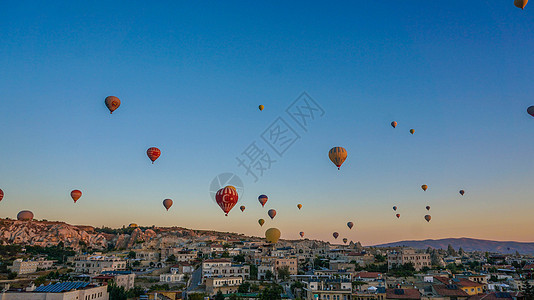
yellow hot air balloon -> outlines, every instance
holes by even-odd
[[[514,0],[514,5],[519,8],[524,9],[525,5],[526,6],[528,2],[528,0]]]
[[[281,235],[281,233],[279,229],[275,228],[269,228],[265,233],[266,241],[270,243],[277,243]]]
[[[259,109],[261,112],[264,108],[264,105],[259,105]]]
[[[258,222],[260,226],[263,226],[265,222],[265,220],[263,219],[259,219]]]
[[[302,204],[297,204],[298,209],[300,210],[302,208]]]
[[[347,150],[342,147],[334,147],[329,151],[329,155],[328,153],[330,159],[338,168],[339,171],[340,167],[346,159],[347,157]]]
[[[423,185],[420,187],[424,190],[422,191],[426,191],[428,187],[426,184],[424,185]]]

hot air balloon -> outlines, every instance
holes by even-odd
[[[347,151],[342,147],[334,147],[329,151],[329,155],[328,153],[330,159],[338,168],[339,171],[340,167],[346,159],[347,157]]]
[[[397,210],[397,206],[393,206],[393,210],[396,211]]]
[[[236,204],[238,200],[238,193],[234,190],[230,188],[226,187],[221,189],[216,193],[216,201],[217,203],[221,208],[227,217],[230,211]]]
[[[230,188],[237,192],[237,189],[233,186],[229,185],[225,187]]]
[[[420,187],[424,190],[422,191],[426,191],[428,187],[427,185],[423,185]]]
[[[105,103],[111,114],[120,106],[121,102],[118,97],[113,96],[109,96],[105,98]]]
[[[431,218],[431,216],[429,215],[425,215],[424,217],[427,222],[430,222]]]
[[[275,228],[269,228],[265,233],[266,241],[269,243],[277,243],[281,235],[281,233],[279,229]]]
[[[339,235],[339,233],[338,232],[334,232],[333,235],[334,238],[337,239]]]
[[[259,105],[259,109],[261,112],[264,108],[264,105]]]
[[[343,242],[346,244],[348,240],[347,238],[343,238]]]
[[[466,193],[465,192],[464,190],[460,190],[459,192],[462,196]]]
[[[163,201],[163,206],[166,208],[167,212],[172,205],[173,205],[173,201],[170,199],[166,199],[164,200]]]
[[[301,237],[302,239],[304,236],[304,232],[300,232],[299,234]]]
[[[76,203],[78,199],[79,200],[82,195],[82,192],[79,190],[72,190],[70,194],[72,199],[74,200],[74,203]]]
[[[415,131],[414,129],[410,129],[410,133],[413,135]]]
[[[33,220],[34,216],[34,214],[32,212],[27,210],[22,210],[24,211],[20,211],[17,215],[17,220],[24,221],[29,221]]]
[[[525,5],[526,6],[528,2],[528,0],[514,0],[514,5],[519,8],[524,9]]]
[[[399,218],[400,218],[400,214],[396,214],[396,217]]]
[[[159,149],[155,147],[152,147],[147,150],[147,155],[152,162],[152,164],[160,157],[161,153],[160,149]]]
[[[128,227],[131,228],[135,228],[139,227],[138,224],[134,223],[130,223]]]
[[[297,204],[297,208],[300,210],[302,208],[302,204]]]
[[[2,189],[0,189],[0,201],[3,199],[4,195],[4,193]]]
[[[394,129],[397,125],[397,122],[396,121],[392,121],[391,124],[391,125]]]
[[[352,229],[354,225],[354,223],[352,222],[348,222],[347,225],[349,229]]]
[[[263,226],[265,222],[265,220],[263,219],[259,219],[258,222],[260,225],[261,226]]]
[[[527,108],[527,113],[530,115],[534,117],[534,106],[531,106]]]
[[[426,210],[429,211],[430,210],[430,206],[426,206]]]
[[[245,210],[245,206],[240,206],[240,210],[243,212]]]
[[[268,200],[268,197],[265,195],[261,195],[258,198],[258,200],[261,204],[263,208],[264,206]]]
[[[274,219],[274,218],[276,215],[276,210],[272,209],[271,208],[268,212],[269,217],[272,219]]]

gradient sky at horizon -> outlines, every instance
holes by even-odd
[[[252,4],[244,1],[218,2],[69,1],[64,3],[20,1],[0,2],[0,188],[4,190],[0,216],[14,218],[19,210],[32,209],[37,219],[60,220],[75,224],[118,227],[133,222],[142,225],[172,226],[229,231],[261,236],[267,227],[280,227],[283,238],[298,238],[298,233],[333,242],[332,231],[365,245],[408,239],[463,237],[533,242],[534,119],[525,113],[527,107],[534,104],[534,54],[534,4],[523,11],[513,6],[513,1],[480,1],[476,3],[456,1],[350,1],[333,3],[272,1]],[[256,183],[237,164],[236,158],[279,116],[287,117],[284,111],[303,92],[307,92],[325,111],[324,116],[311,122],[307,132],[290,123],[301,137],[281,158],[270,152],[277,161]],[[234,172],[244,181],[245,192],[228,218],[210,198],[209,185],[216,174]],[[348,158],[340,171],[328,160],[327,151],[335,145],[347,148]],[[118,95],[123,105],[111,116],[104,105],[105,96]],[[162,157],[152,166],[144,151],[153,145],[162,149]],[[69,196],[71,189],[81,189],[84,194],[75,206]],[[174,205],[168,213],[161,204],[164,198],[174,199]],[[271,198],[263,209],[256,198],[263,193]],[[424,221],[425,205],[431,205],[432,222]],[[266,213],[272,207],[279,213],[272,221]],[[400,219],[395,219],[393,205],[399,206]],[[267,221],[261,229],[256,222],[260,217]],[[350,232],[345,224],[348,220],[356,224]],[[394,119],[399,125],[395,130],[389,125]],[[243,214],[238,210],[241,204],[247,207]],[[421,184],[430,185],[423,193]],[[466,189],[464,198],[457,192]]]

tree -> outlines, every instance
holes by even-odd
[[[250,277],[254,279],[257,279],[258,277],[258,269],[256,265],[250,265]]]
[[[278,285],[273,285],[270,287],[268,287],[263,290],[262,291],[259,296],[259,300],[282,300],[281,295],[283,291],[282,287]]]
[[[375,261],[379,263],[384,262],[386,261],[386,257],[384,255],[378,254],[376,255],[375,256]]]
[[[451,244],[448,245],[447,254],[450,256],[457,256],[457,254],[455,250],[454,249]]]
[[[136,253],[134,251],[130,251],[128,255],[128,258],[132,259],[136,258]]]
[[[109,299],[112,300],[127,300],[127,294],[123,286],[119,287],[115,284],[113,283],[109,285],[108,284]]]
[[[239,255],[237,255],[233,257],[233,261],[235,262],[244,263],[245,261],[245,256],[241,254]]]
[[[278,279],[282,281],[286,281],[289,280],[290,276],[289,266],[284,266],[280,268],[279,267],[277,271],[278,273]]]
[[[204,300],[204,299],[207,295],[204,293],[193,293],[188,295],[188,300]]]
[[[229,258],[230,256],[229,252],[228,251],[224,251],[221,256],[223,258]]]
[[[216,295],[215,298],[215,300],[224,300],[224,296],[220,290],[219,290]]]
[[[465,252],[461,246],[458,251],[458,253],[460,256],[464,256],[465,254]]]
[[[169,262],[176,262],[176,258],[174,254],[171,254],[167,259],[166,261]]]
[[[11,280],[16,278],[17,277],[17,273],[15,272],[9,271],[8,274],[8,279]]]
[[[269,270],[268,269],[265,273],[265,279],[267,280],[271,280],[274,276],[273,272]]]
[[[238,293],[248,293],[251,285],[247,282],[243,282],[239,287],[238,289]]]
[[[533,300],[534,298],[534,288],[530,285],[529,281],[525,278],[524,280],[523,278],[523,293],[526,300]]]

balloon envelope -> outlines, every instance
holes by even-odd
[[[414,129],[410,129],[410,133],[413,135],[415,131]]]
[[[427,222],[430,222],[431,218],[431,216],[429,215],[425,215],[425,217],[424,217]]]
[[[530,115],[534,117],[534,106],[531,106],[527,108],[527,113]]]
[[[167,212],[172,205],[173,205],[173,201],[170,199],[166,199],[164,200],[163,201],[163,206],[166,208]]]
[[[426,206],[426,210],[430,210],[430,206]]]
[[[261,112],[264,108],[264,105],[259,105],[259,109]]]
[[[4,193],[2,189],[0,189],[0,201],[3,199],[4,195]]]
[[[265,222],[265,220],[263,219],[259,219],[258,222],[260,225],[261,226],[263,226]]]
[[[334,238],[337,239],[339,235],[339,233],[338,232],[334,232],[333,235]]]
[[[301,232],[298,234],[302,237],[304,237],[304,232]]]
[[[258,200],[261,204],[263,208],[264,206],[268,200],[268,197],[265,195],[261,195],[258,198]]]
[[[265,235],[267,242],[272,243],[277,243],[281,235],[281,233],[279,229],[275,228],[269,228],[265,233]]]
[[[221,208],[225,214],[227,216],[231,209],[235,206],[238,201],[238,193],[233,189],[227,187],[220,189],[216,194],[216,201],[217,203]]]
[[[343,238],[343,242],[346,244],[348,240],[347,238]]]
[[[400,218],[400,214],[396,214],[396,217],[399,218]]]
[[[159,149],[155,147],[150,147],[152,148],[147,149],[147,155],[152,162],[152,163],[160,157],[161,153],[160,149]]]
[[[268,212],[269,217],[272,219],[274,219],[274,218],[276,215],[276,210],[272,209],[271,208]]]
[[[354,223],[352,222],[348,222],[347,225],[349,229],[352,229],[354,225]]]
[[[105,103],[111,114],[120,106],[121,102],[118,97],[113,96],[109,96],[105,98]]]
[[[528,0],[514,0],[514,5],[519,8],[524,9],[525,5],[526,6],[528,2]]]
[[[82,195],[82,192],[79,190],[72,190],[70,194],[72,199],[73,199],[76,204],[76,201],[80,199]]]
[[[297,204],[298,209],[300,210],[302,208],[302,204]]]
[[[243,212],[245,210],[245,206],[240,206],[240,210]]]
[[[393,206],[393,210],[396,211],[397,210],[397,206]]]
[[[462,196],[466,193],[465,192],[464,190],[460,190],[459,192]]]
[[[424,190],[422,191],[426,191],[428,187],[427,185],[423,185],[420,187]]]
[[[397,122],[396,121],[392,121],[391,124],[391,125],[394,129],[397,125]]]
[[[339,169],[342,164],[343,164],[347,157],[347,150],[342,147],[334,147],[329,151],[329,155],[328,153],[330,159],[338,168]]]
[[[17,220],[25,221],[29,221],[33,220],[34,216],[34,215],[31,211],[27,210],[22,210],[24,211],[20,211],[17,215]]]

